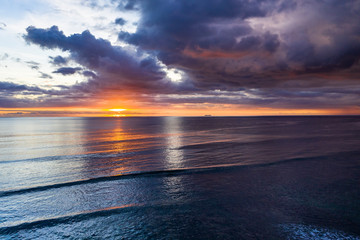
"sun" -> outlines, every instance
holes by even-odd
[[[112,112],[115,114],[111,114],[108,116],[113,117],[123,117],[127,115],[125,114],[121,113],[125,111],[128,109],[123,109],[117,108],[115,109],[108,109],[106,110]]]
[[[117,112],[121,112],[126,110],[128,109],[108,109],[108,111]]]

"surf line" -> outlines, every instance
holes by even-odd
[[[114,181],[124,179],[140,178],[149,177],[169,177],[179,175],[184,175],[213,172],[211,171],[230,170],[236,168],[247,168],[262,167],[293,162],[300,161],[323,160],[337,158],[335,157],[340,156],[345,157],[341,154],[347,154],[350,158],[350,156],[354,155],[354,152],[344,152],[327,155],[301,158],[295,158],[282,160],[273,162],[252,164],[248,162],[238,163],[224,164],[205,166],[191,167],[187,168],[169,169],[157,170],[153,171],[133,172],[124,174],[108,176],[104,176],[95,178],[83,179],[78,180],[69,182],[58,183],[50,185],[43,185],[20,189],[14,189],[2,191],[0,193],[0,197],[4,197],[13,195],[29,193],[30,192],[44,191],[52,189],[78,185],[87,184],[110,181]]]

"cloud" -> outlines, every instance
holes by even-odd
[[[52,64],[57,66],[66,65],[68,63],[68,59],[65,58],[61,56],[51,57],[52,56],[48,57],[51,59],[50,63],[52,63]]]
[[[54,78],[50,75],[39,71],[40,75],[40,78],[46,79],[50,79]]]
[[[58,73],[64,75],[72,75],[76,73],[81,70],[82,70],[82,68],[76,67],[77,68],[67,67],[63,67],[61,68],[60,68],[55,71],[52,72],[54,73]]]
[[[138,1],[136,0],[122,0],[118,5],[118,9],[123,10],[128,10],[126,11],[133,10],[138,10],[137,4],[138,6]]]
[[[125,20],[122,18],[118,18],[115,20],[115,24],[122,26],[126,24],[126,20]]]
[[[79,73],[88,78],[87,82],[78,83],[69,89],[63,89],[62,94],[73,99],[76,94],[82,98],[101,97],[102,92],[116,91],[122,94],[133,95],[138,101],[162,103],[195,103],[216,102],[236,104],[250,104],[258,106],[305,107],[316,107],[356,105],[359,100],[359,95],[344,89],[359,89],[360,69],[360,28],[357,20],[360,9],[360,2],[355,0],[341,2],[333,0],[325,1],[286,0],[227,0],[169,1],[125,0],[118,3],[119,16],[124,16],[123,11],[137,12],[140,18],[135,31],[129,32],[124,29],[118,35],[118,40],[122,42],[119,46],[104,39],[95,37],[89,30],[67,36],[56,26],[46,28],[27,27],[24,37],[28,43],[35,44],[45,49],[59,49],[70,54],[66,59],[60,56],[51,58],[53,65],[60,67],[54,73],[69,75]],[[166,75],[169,69],[182,74],[182,80],[175,83]],[[101,7],[96,1],[89,0],[82,2],[94,9]],[[69,61],[75,62],[82,67],[77,68],[65,66]],[[123,25],[127,22],[120,17],[115,20],[116,24]]]
[[[1,22],[0,23],[0,30],[4,30],[7,26],[5,23]]]
[[[0,81],[0,92],[7,92],[7,93],[28,91],[31,92],[39,92],[43,93],[45,91],[40,88],[35,86],[29,86],[21,84],[16,84],[16,83]]]
[[[3,61],[9,58],[9,54],[5,53],[3,54],[1,54],[0,57],[0,61]]]
[[[10,82],[0,81],[0,107],[8,108],[25,107],[32,107],[38,101],[33,98],[49,93],[47,91],[38,87],[34,86],[30,86],[23,84],[18,84]]]
[[[91,71],[83,71],[82,74],[87,77],[94,78],[98,76],[93,72]]]
[[[301,79],[303,75],[315,73],[325,73],[330,71],[334,74],[343,75],[342,71],[349,70],[359,62],[360,52],[359,27],[355,20],[357,13],[352,9],[359,9],[359,1],[349,1],[345,4],[340,4],[335,1],[309,3],[305,1],[240,1],[236,0],[220,1],[211,0],[194,2],[182,1],[154,1],[137,1],[142,16],[136,33],[120,32],[119,39],[143,49],[153,52],[166,65],[186,70],[191,76],[196,85],[201,88],[210,88],[220,85],[224,88],[249,87],[255,87],[260,88],[279,85],[288,80]],[[286,26],[288,21],[293,24],[286,27],[282,27],[281,22]],[[305,12],[308,17],[303,19]]]
[[[28,61],[26,62],[30,68],[35,70],[39,70],[40,66],[40,63],[33,61]]]
[[[108,41],[101,38],[95,38],[89,31],[85,31],[80,34],[75,34],[67,36],[55,26],[48,29],[44,29],[32,27],[27,27],[27,33],[24,37],[29,43],[33,43],[48,49],[60,49],[64,51],[70,52],[70,58],[74,61],[88,69],[96,72],[99,78],[97,78],[98,82],[93,81],[88,84],[96,84],[98,87],[124,89],[147,89],[158,88],[167,83],[164,79],[165,74],[156,59],[145,54],[140,50],[133,52],[119,46],[114,46]],[[74,73],[73,69],[61,69],[58,73]]]
[[[97,101],[91,93],[80,95],[72,89],[66,86],[59,85],[55,87],[61,88],[58,90],[49,90],[45,89],[35,86],[31,86],[23,84],[19,84],[10,82],[0,81],[0,108],[25,108],[32,107],[30,108],[43,107],[62,107],[81,106],[90,105]]]

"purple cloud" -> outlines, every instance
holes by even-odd
[[[70,54],[69,58],[56,57],[52,59],[53,64],[62,67],[53,72],[68,75],[78,72],[89,78],[88,82],[78,84],[69,89],[63,90],[64,94],[72,94],[76,91],[80,95],[110,90],[131,92],[139,97],[143,95],[144,101],[183,102],[214,102],[289,107],[311,107],[311,101],[316,106],[335,106],[358,105],[359,96],[355,93],[343,89],[359,89],[360,67],[360,26],[356,20],[359,16],[360,4],[354,0],[343,2],[333,0],[311,2],[303,0],[257,0],[253,1],[241,0],[227,0],[169,1],[125,0],[119,2],[118,11],[138,11],[140,18],[135,32],[122,31],[117,35],[120,41],[130,44],[134,48],[115,46],[105,39],[97,38],[88,31],[67,36],[55,26],[47,29],[38,28],[31,26],[26,29],[25,41],[47,49],[59,49]],[[174,83],[167,78],[165,68],[176,69],[183,74],[182,82]],[[72,68],[64,65],[70,60],[80,64],[83,68]],[[115,24],[125,25],[125,19],[117,18]],[[96,1],[88,1],[88,4],[96,5]],[[191,97],[197,94],[202,97]],[[222,92],[221,97],[216,91]],[[232,96],[240,93],[238,97]]]
[[[101,38],[97,39],[88,31],[78,34],[74,34],[67,37],[55,26],[48,29],[41,29],[33,27],[27,27],[27,33],[24,37],[29,42],[39,45],[44,48],[54,49],[57,48],[71,53],[70,58],[88,69],[95,71],[101,80],[98,84],[105,87],[124,88],[141,88],[146,89],[150,87],[150,89],[164,84],[163,79],[165,75],[155,58],[149,57],[143,57],[142,51],[138,51],[135,56],[130,52],[125,49],[118,46],[112,46],[110,42]],[[65,72],[70,74],[74,69],[70,71]],[[70,70],[67,68],[61,70]]]
[[[64,75],[72,75],[76,73],[81,70],[83,69],[78,67],[77,68],[67,67],[63,67],[61,68],[60,68],[53,72],[54,73],[58,73]]]
[[[68,63],[68,59],[65,58],[61,56],[58,56],[54,57],[48,57],[51,59],[50,63],[52,63],[52,64],[57,66],[66,65]]]

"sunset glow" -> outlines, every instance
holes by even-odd
[[[299,0],[284,1],[278,0],[261,2],[232,0],[226,1],[202,1],[186,2],[161,1],[154,3],[139,0],[99,1],[76,1],[64,0],[27,2],[16,0],[3,3],[0,22],[0,37],[2,41],[0,49],[0,117],[41,116],[200,116],[204,115],[223,116],[278,115],[360,115],[360,39],[357,20],[360,7],[358,1],[348,1],[342,4],[331,2],[310,2]]]
[[[164,108],[120,109],[103,109],[81,108],[29,108],[23,109],[19,108],[9,109],[0,108],[0,116],[5,117],[48,117],[52,116],[75,117],[132,117],[155,116],[203,116],[207,115],[216,116],[286,116],[309,115],[356,115],[360,114],[359,110],[357,108],[335,109],[285,109],[263,108],[252,108],[240,107],[236,108],[230,105],[217,106],[219,105],[211,106],[206,106],[204,109],[200,108],[194,108],[197,106],[181,105],[176,105],[171,107],[171,109]]]

